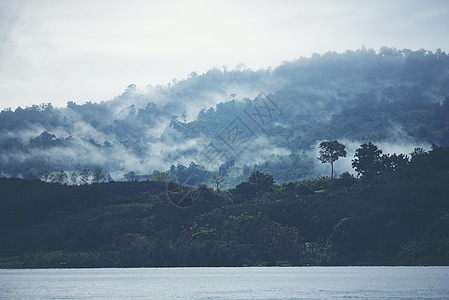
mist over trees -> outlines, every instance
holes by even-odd
[[[79,174],[86,170],[102,169],[102,180],[142,180],[167,172],[170,177],[195,174],[194,181],[222,188],[235,186],[256,171],[273,174],[279,183],[327,175],[328,171],[316,160],[319,142],[337,139],[348,146],[348,141],[356,145],[371,141],[381,144],[397,145],[400,149],[397,153],[409,153],[417,146],[430,148],[431,144],[449,146],[449,56],[441,51],[397,49],[384,47],[377,52],[367,48],[341,53],[332,52],[284,63],[278,67],[258,70],[242,69],[231,70],[214,68],[203,74],[192,72],[188,78],[174,82],[168,86],[147,87],[143,92],[132,84],[120,95],[109,101],[78,104],[70,100],[65,108],[55,108],[49,103],[25,108],[5,109],[0,114],[0,176],[28,178],[39,178],[47,171],[68,184],[80,184],[84,182]],[[244,111],[262,90],[282,111],[282,115],[260,127]],[[251,131],[251,142],[236,153],[226,147],[222,134],[236,118]],[[211,168],[198,158],[211,143],[224,155]],[[338,174],[351,170],[351,162],[343,161],[336,165]],[[225,173],[217,177],[219,166],[234,161]],[[397,164],[392,151],[389,164]]]
[[[192,73],[186,79],[141,90],[131,83],[122,94],[109,101],[78,104],[72,100],[63,108],[56,108],[50,103],[0,111],[0,178],[0,193],[0,267],[62,267],[220,266],[265,265],[449,265],[449,259],[449,75],[449,56],[441,51],[383,48],[378,51],[364,48],[343,53],[331,52],[284,63],[278,67],[258,70],[215,68],[203,74]]]
[[[234,188],[218,191],[201,184],[191,187],[164,181],[142,181],[112,182],[74,186],[19,179],[0,179],[0,268],[120,267],[238,266],[284,265],[449,265],[449,147],[434,147],[428,151],[418,147],[409,158],[400,152],[393,160],[398,164],[391,164],[391,156],[385,154],[375,143],[360,144],[353,160],[361,178],[356,177],[346,172],[333,179],[324,178],[277,184],[273,175],[255,171]]]

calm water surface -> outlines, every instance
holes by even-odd
[[[125,269],[61,269],[27,270],[0,270],[0,299],[343,299],[351,298],[368,299],[449,299],[449,267],[257,267],[253,268],[147,268]]]

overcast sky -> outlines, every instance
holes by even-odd
[[[364,46],[378,50],[382,46],[414,49],[426,48],[433,51],[438,48],[449,52],[449,0],[329,1],[228,1],[179,1],[109,0],[0,0],[0,109],[51,102],[56,106],[65,106],[67,101],[83,102],[108,100],[119,94],[132,82],[142,89],[147,85],[167,84],[174,78],[181,80],[193,71],[201,73],[213,67],[233,69],[240,62],[253,69],[275,67],[283,61],[332,50],[342,52],[348,49],[355,50]]]

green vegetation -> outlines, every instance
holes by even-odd
[[[415,149],[410,158],[404,155],[386,156],[373,144],[363,144],[357,151],[353,161],[360,178],[344,173],[334,180],[323,178],[277,185],[272,175],[255,172],[249,178],[232,189],[217,191],[203,185],[191,188],[164,181],[139,181],[96,183],[89,185],[72,186],[21,179],[0,179],[0,267],[4,268],[175,266],[306,265],[449,265],[449,147],[435,147],[429,151]]]
[[[319,146],[320,150],[319,152],[320,156],[318,159],[323,163],[330,163],[331,165],[331,179],[333,179],[334,167],[334,162],[338,160],[339,157],[346,157],[347,151],[346,153],[345,147],[344,145],[339,143],[339,142],[335,140],[333,141],[325,141],[321,142]]]
[[[75,267],[305,265],[449,264],[449,81],[449,55],[441,51],[383,48],[379,51],[363,48],[339,54],[332,52],[284,63],[272,70],[210,70],[203,74],[195,74],[170,86],[159,86],[140,93],[132,83],[123,94],[108,102],[77,104],[69,101],[66,108],[55,108],[50,103],[0,111],[0,178],[0,196],[0,267]],[[389,153],[386,145],[393,145],[397,152],[409,152],[414,145],[437,145],[427,152],[418,147],[411,154]],[[339,158],[354,153],[355,144],[362,144],[351,161],[356,178]],[[258,104],[245,96],[267,92]],[[330,170],[320,167],[317,156],[320,161],[330,165]]]
[[[159,173],[165,174],[172,164],[176,169],[168,175],[173,177],[186,172],[190,163],[205,164],[196,160],[211,141],[236,164],[224,174],[201,175],[195,166],[189,169],[194,175],[192,184],[202,183],[211,186],[219,185],[223,189],[234,187],[256,171],[273,174],[279,183],[308,179],[328,175],[327,170],[314,166],[317,162],[314,154],[308,156],[311,149],[315,150],[319,141],[339,139],[361,143],[372,141],[378,144],[392,143],[400,145],[436,145],[449,146],[449,55],[442,51],[397,49],[384,47],[377,51],[365,48],[341,53],[332,52],[283,63],[274,69],[249,70],[228,70],[212,69],[203,74],[193,75],[170,86],[159,86],[142,93],[132,84],[120,95],[110,101],[79,104],[70,101],[65,108],[55,108],[50,104],[34,105],[26,108],[6,109],[0,112],[0,176],[33,179],[49,173],[48,181],[66,181],[64,173],[69,177],[69,184],[94,180],[95,170],[102,169],[102,181],[121,180],[146,180]],[[245,123],[259,138],[245,149],[242,155],[235,155],[218,136],[237,118]],[[263,91],[283,113],[270,111],[271,118],[265,118],[263,131],[245,112],[253,97]]]

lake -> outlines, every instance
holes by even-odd
[[[176,299],[336,299],[351,298],[374,299],[449,299],[449,267],[246,267],[244,268],[141,268],[119,269],[42,269],[0,270],[0,299]]]

